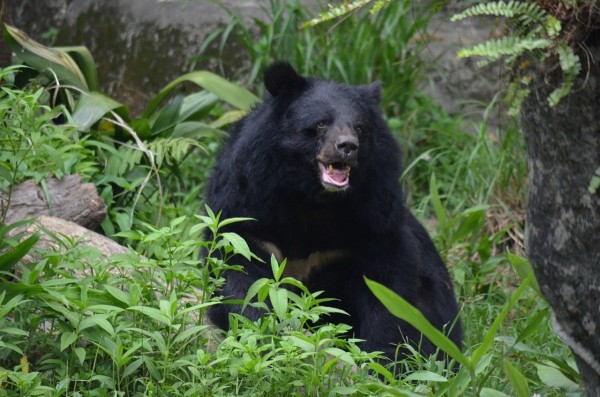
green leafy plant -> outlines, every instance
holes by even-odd
[[[0,153],[0,190],[5,190],[27,179],[32,179],[45,186],[45,175],[53,175],[59,178],[66,174],[77,173],[87,177],[99,171],[94,161],[94,152],[98,142],[77,132],[70,124],[58,125],[52,121],[65,115],[63,107],[52,108],[46,105],[47,93],[39,86],[26,91],[10,87],[12,77],[25,69],[21,67],[11,67],[0,71],[0,80],[4,85],[0,94],[0,140],[3,149]]]
[[[528,71],[528,63],[532,61],[524,56],[527,55],[538,61],[556,56],[563,74],[563,80],[562,85],[558,87],[549,95],[548,100],[549,106],[554,106],[570,92],[575,78],[581,70],[581,63],[579,58],[561,35],[562,28],[560,20],[554,16],[549,14],[541,6],[534,2],[512,1],[494,1],[477,4],[452,17],[453,21],[476,16],[494,16],[507,18],[512,35],[490,40],[472,47],[459,50],[458,57],[478,56],[484,58],[480,65],[485,65],[503,58],[510,70],[521,71],[522,75],[513,78],[508,87],[505,99],[505,103],[509,104],[509,115],[516,115],[520,109],[522,102],[529,93],[529,84],[535,71]]]
[[[498,333],[502,323],[513,309],[533,279],[532,272],[512,295],[487,331],[480,345],[465,354],[448,338],[427,321],[425,317],[415,308],[402,298],[383,285],[367,279],[367,285],[391,313],[412,325],[440,349],[457,362],[462,365],[454,377],[440,377],[435,380],[439,383],[436,395],[464,395],[470,384],[470,390],[482,395],[490,393],[498,393],[494,389],[483,386],[487,383],[485,374],[492,362],[492,348],[495,341],[502,340],[508,343],[508,351],[505,356],[511,351],[522,351],[526,349],[520,341],[525,338],[538,327],[541,317],[547,315],[547,311],[543,311],[533,318],[525,329],[517,339],[499,337]],[[521,371],[505,357],[502,362],[504,370],[515,392],[520,396],[530,395],[528,381]],[[553,371],[559,372],[564,369],[568,375],[579,378],[573,368],[562,359],[541,354],[547,361],[554,364],[535,364],[544,371],[541,376],[548,385],[559,383],[550,381],[547,374]],[[561,388],[572,391],[577,389],[576,383],[572,379],[561,383]],[[561,379],[568,379],[563,374]]]
[[[113,394],[198,395],[271,393],[351,393],[363,387],[375,355],[362,352],[353,341],[341,337],[350,328],[343,325],[314,325],[322,315],[336,311],[325,306],[318,293],[310,294],[299,281],[282,277],[285,263],[270,262],[275,278],[259,280],[250,290],[247,301],[257,297],[269,314],[254,323],[241,316],[234,317],[231,329],[225,333],[214,330],[204,320],[205,311],[210,305],[225,304],[213,293],[220,282],[220,271],[235,269],[226,263],[237,255],[252,255],[241,238],[231,232],[220,232],[222,227],[244,219],[221,219],[207,208],[207,214],[190,219],[181,216],[160,229],[146,224],[141,230],[121,232],[130,240],[137,241],[145,257],[133,252],[105,259],[93,250],[64,237],[52,236],[59,245],[55,251],[42,253],[42,259],[31,267],[15,263],[32,243],[28,239],[0,257],[3,262],[0,287],[0,346],[0,382],[3,386],[0,395],[32,396],[47,393],[88,393],[103,395]],[[205,241],[202,237],[207,229],[212,230],[213,240]],[[204,259],[198,257],[201,247],[207,255]]]
[[[80,173],[100,188],[102,197],[110,208],[109,216],[102,225],[107,234],[130,229],[136,219],[160,225],[165,211],[169,211],[167,219],[179,216],[182,212],[171,214],[178,206],[174,203],[193,199],[184,193],[201,187],[212,154],[215,150],[213,143],[225,135],[224,128],[244,115],[259,100],[248,91],[210,72],[198,71],[185,74],[168,84],[150,100],[139,117],[132,117],[127,107],[99,92],[95,64],[86,49],[82,47],[52,48],[43,46],[29,38],[18,29],[5,24],[4,31],[5,40],[21,61],[31,68],[10,69],[15,75],[14,84],[30,85],[35,83],[40,87],[36,94],[38,101],[42,98],[48,103],[46,119],[39,119],[46,129],[65,130],[76,137],[80,147],[56,142],[46,146],[43,142],[29,146],[41,155],[35,158],[53,158],[58,165],[66,163],[59,156],[62,152],[71,157],[64,167],[54,167],[45,160],[47,167],[36,174],[38,181],[51,170],[58,178],[64,173]],[[181,89],[188,84],[192,84],[202,90],[188,94],[182,93]],[[52,126],[58,116],[64,118],[62,125]],[[194,168],[206,171],[192,173],[182,170]],[[32,143],[27,130],[22,135]]]

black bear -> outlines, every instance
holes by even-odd
[[[286,271],[303,282],[312,291],[324,291],[323,296],[335,298],[334,304],[350,315],[326,319],[332,322],[343,322],[352,326],[354,336],[364,340],[362,347],[368,351],[379,350],[394,359],[398,343],[410,342],[428,356],[436,348],[415,329],[390,314],[366,286],[363,276],[384,284],[414,305],[438,328],[449,330],[451,339],[460,347],[461,329],[457,319],[458,309],[448,272],[426,231],[404,205],[400,183],[400,150],[379,109],[381,90],[379,81],[365,86],[351,86],[322,79],[300,76],[289,64],[280,62],[269,66],[263,79],[267,90],[264,101],[233,129],[209,179],[206,194],[206,204],[215,211],[222,211],[222,217],[249,217],[258,220],[231,225],[231,229],[246,239],[252,249],[265,263],[236,258],[243,271],[226,271],[222,295],[231,299],[243,299],[252,283],[260,278],[271,276],[270,255],[288,259]],[[239,305],[216,305],[209,312],[209,317],[214,324],[224,329],[228,327],[228,313],[241,310]],[[243,314],[255,320],[262,314],[259,309],[248,307]]]

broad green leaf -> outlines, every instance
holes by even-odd
[[[350,365],[356,365],[356,363],[349,352],[336,347],[330,347],[323,350],[326,353],[334,357],[336,357]]]
[[[282,338],[292,343],[296,347],[300,348],[303,352],[311,352],[311,353],[316,351],[316,347],[312,339],[307,337],[303,335],[287,335]]]
[[[64,332],[61,334],[60,343],[60,351],[63,351],[77,340],[77,335],[71,332],[66,331],[68,332]]]
[[[14,335],[23,336],[27,336],[29,335],[28,332],[18,328],[10,327],[4,327],[6,328],[1,328],[0,331],[2,333]],[[1,315],[0,318],[5,316]]]
[[[559,369],[554,367],[541,364],[534,364],[536,367],[538,376],[542,382],[546,385],[550,387],[556,387],[568,392],[575,392],[580,391],[579,385],[566,377]]]
[[[24,299],[23,295],[17,295],[11,298],[8,302],[4,303],[3,301],[7,291],[2,291],[0,297],[0,311],[0,318],[3,318],[18,305],[30,301],[25,299]],[[6,285],[10,283],[8,283],[1,283]]]
[[[485,387],[481,389],[480,396],[483,397],[510,397],[504,393],[497,390]]]
[[[242,313],[245,308],[255,296],[259,295],[260,291],[264,288],[268,288],[268,284],[270,283],[270,280],[266,278],[262,278],[257,280],[252,284],[248,290],[242,306]]]
[[[527,397],[531,396],[527,381],[523,374],[519,370],[518,368],[513,365],[506,359],[503,361],[505,370],[512,385],[515,391],[519,397]]]
[[[71,46],[67,47],[55,47],[57,50],[66,52],[75,61],[84,77],[90,91],[97,91],[99,87],[98,77],[96,65],[92,55],[87,47],[83,46]]]
[[[80,131],[88,131],[94,124],[100,120],[111,111],[115,111],[122,115],[126,113],[126,109],[124,105],[98,92],[91,92],[87,93],[82,93],[76,106],[72,116],[73,121]]]
[[[387,368],[380,364],[376,362],[372,362],[368,364],[369,368],[378,374],[383,376],[386,380],[392,384],[396,382],[397,381],[395,377]]]
[[[199,335],[201,335],[210,327],[207,325],[198,325],[186,329],[178,334],[173,341],[174,345],[175,344],[183,342],[187,342],[190,339],[195,338]]]
[[[73,350],[78,359],[80,364],[83,365],[84,362],[86,357],[86,352],[85,348],[81,347],[78,347],[74,349]]]
[[[235,252],[243,256],[248,260],[252,259],[252,254],[247,243],[242,237],[235,233],[229,232],[221,233],[221,237],[232,245],[235,251]]]
[[[130,310],[137,311],[155,320],[160,323],[170,325],[170,319],[166,315],[156,308],[143,306],[133,306],[128,309]]]
[[[90,327],[97,326],[103,329],[112,336],[115,332],[113,326],[106,319],[107,315],[103,314],[97,314],[86,318],[82,320],[79,326],[79,329],[82,330],[86,329]]]
[[[134,361],[125,368],[122,374],[122,377],[126,377],[132,374],[139,369],[139,368],[144,362],[144,358],[140,358]]]
[[[120,289],[110,285],[105,285],[104,287],[109,294],[113,296],[113,297],[126,304],[130,304],[131,303],[130,296],[125,292]]]
[[[455,344],[439,330],[431,324],[419,310],[393,291],[383,285],[371,280],[364,278],[369,288],[385,307],[395,316],[407,322],[413,326],[429,339],[435,345],[455,360],[460,363],[470,368],[472,363],[466,358]]]
[[[73,59],[65,52],[57,49],[44,46],[28,37],[24,32],[8,24],[4,24],[4,38],[6,43],[15,54],[28,65],[41,72],[47,73],[51,70],[61,82],[67,83],[75,86],[85,91],[89,90],[85,77]]]
[[[24,353],[23,352],[18,346],[12,343],[5,342],[1,340],[0,341],[0,348],[4,348],[9,349],[13,351],[22,356],[23,356]]]
[[[446,382],[449,380],[443,376],[430,371],[418,371],[410,374],[405,378],[405,381],[438,382]]]
[[[278,289],[272,288],[269,291],[269,297],[274,311],[278,319],[282,320],[286,318],[286,314],[288,305],[288,291],[283,288]]]
[[[40,234],[41,233],[37,232],[32,235],[26,239],[21,242],[17,245],[4,253],[0,254],[0,271],[11,271],[16,264],[28,253],[37,242],[40,238]]]
[[[198,121],[184,121],[176,124],[171,134],[172,137],[187,137],[199,139],[204,137],[217,138],[221,138],[226,135],[223,131],[208,125],[205,123]]]
[[[191,82],[214,94],[220,99],[239,109],[247,111],[251,110],[252,106],[260,100],[247,90],[230,82],[219,76],[207,71],[196,71],[181,76],[170,83],[162,90],[149,102],[142,115],[143,118],[150,118],[156,108],[175,87],[185,82]]]
[[[232,218],[224,219],[223,221],[219,222],[219,227],[222,227],[231,224],[240,222],[251,221],[255,221],[257,220],[253,218],[239,217],[236,217]]]
[[[186,315],[187,313],[192,312],[197,312],[202,309],[203,309],[219,304],[219,302],[215,301],[209,301],[211,302],[206,302],[188,307],[177,312],[177,317],[181,317]]]
[[[177,95],[164,106],[159,112],[154,122],[151,122],[152,135],[155,136],[163,134],[170,135],[169,132],[172,130],[179,120],[181,108],[183,101],[183,95]]]
[[[284,272],[287,263],[287,259],[285,257],[281,263],[278,262],[277,259],[274,254],[271,254],[271,256],[270,260],[272,273],[276,281],[280,280]]]
[[[214,107],[218,100],[218,97],[212,93],[207,91],[202,91],[188,95],[184,98],[179,117],[181,121],[199,121],[204,119],[209,114],[210,110]]]

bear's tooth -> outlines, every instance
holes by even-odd
[[[328,172],[331,176],[334,172],[333,164],[330,164],[328,170]]]

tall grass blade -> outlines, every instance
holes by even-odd
[[[0,255],[0,271],[11,271],[18,261],[24,257],[32,248],[36,244],[40,237],[40,233],[37,232],[21,242],[11,249],[5,252]]]
[[[532,279],[532,275],[530,274],[513,294],[503,309],[496,318],[489,329],[487,331],[481,344],[473,353],[471,357],[471,362],[475,365],[490,349],[500,326],[510,311],[514,306],[523,292],[529,285]]]
[[[430,323],[420,311],[393,291],[381,284],[364,277],[369,288],[385,307],[395,316],[407,322],[414,327],[430,340],[430,341],[456,361],[468,367],[472,367],[470,361],[465,357],[457,346],[447,337],[440,331]]]

